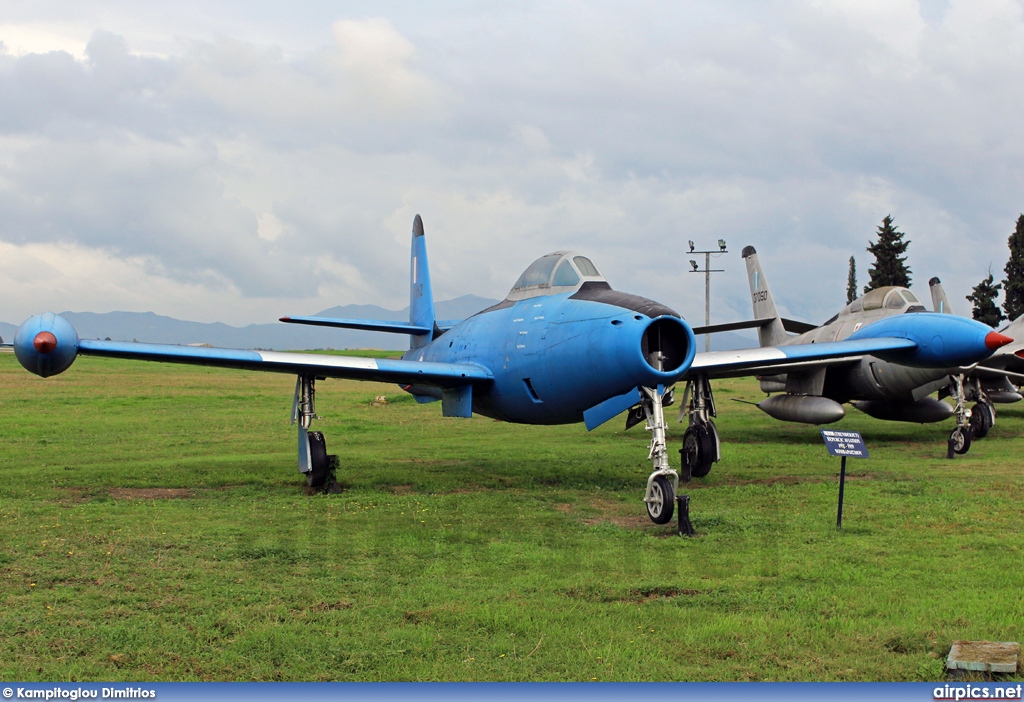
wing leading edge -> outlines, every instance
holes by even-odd
[[[78,353],[84,355],[222,367],[240,369],[392,383],[426,385],[445,388],[492,382],[494,375],[486,368],[477,364],[455,363],[443,363],[299,353],[229,349],[212,347],[199,347],[90,340],[79,340]]]
[[[790,366],[814,363],[824,365],[852,361],[864,355],[885,355],[917,349],[918,344],[910,339],[893,337],[866,339],[725,351],[697,353],[686,377],[705,375],[710,378],[736,377],[777,372]]]

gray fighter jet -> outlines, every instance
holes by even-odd
[[[970,421],[973,438],[984,438],[997,420],[994,404],[1005,404],[1017,402],[1024,398],[1017,387],[1024,384],[1024,342],[1015,341],[995,351],[991,357],[977,364],[970,373],[951,377],[949,386],[939,391],[939,396],[955,396],[957,383],[961,384],[966,402],[977,402],[972,409]],[[933,277],[929,283],[934,312],[954,314],[954,309],[945,293],[939,278]],[[1005,335],[1024,334],[1024,315],[999,328],[999,332]]]
[[[951,378],[968,373],[974,368],[910,367],[869,354],[827,365],[813,362],[772,375],[759,375],[761,389],[770,396],[757,404],[758,408],[778,420],[815,424],[833,423],[845,417],[844,403],[850,402],[858,409],[878,419],[923,423],[940,421],[955,416],[957,423],[950,436],[953,451],[962,454],[969,450],[971,439],[970,416],[963,383],[953,388],[955,408],[931,395],[952,388]],[[695,329],[696,334],[745,327],[757,327],[760,347],[803,345],[842,341],[865,326],[892,316],[927,312],[926,308],[909,289],[893,286],[878,288],[855,300],[821,326],[799,325],[780,317],[754,247],[748,246],[743,249],[753,303],[754,321]],[[996,348],[1005,337],[993,331],[992,347]]]

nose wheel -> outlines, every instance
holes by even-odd
[[[664,475],[655,475],[650,487],[650,495],[646,502],[648,514],[652,522],[656,524],[665,524],[671,521],[674,509],[675,497],[672,481]]]

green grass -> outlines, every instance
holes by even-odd
[[[63,375],[43,380],[24,372],[9,353],[0,358],[0,678],[30,680],[925,680],[943,678],[943,659],[953,639],[1021,640],[1024,614],[1021,594],[1024,410],[1003,406],[995,429],[966,456],[945,460],[947,426],[880,423],[854,411],[836,427],[862,431],[872,458],[849,462],[843,531],[835,531],[838,461],[828,457],[816,428],[776,422],[732,398],[757,399],[756,383],[746,379],[715,384],[725,456],[706,479],[688,486],[698,538],[686,539],[647,521],[641,500],[647,473],[647,435],[640,426],[624,433],[619,419],[589,434],[581,427],[522,427],[485,419],[442,419],[439,404],[420,406],[391,386],[338,381],[318,383],[317,407],[330,452],[340,454],[342,494],[308,495],[294,464],[295,429],[289,425],[293,377],[85,358]],[[673,462],[683,426],[671,425]],[[384,408],[369,405],[381,393],[390,399]]]

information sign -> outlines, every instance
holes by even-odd
[[[834,456],[864,458],[870,457],[859,432],[828,430],[822,429],[821,433],[826,446],[830,454]]]

